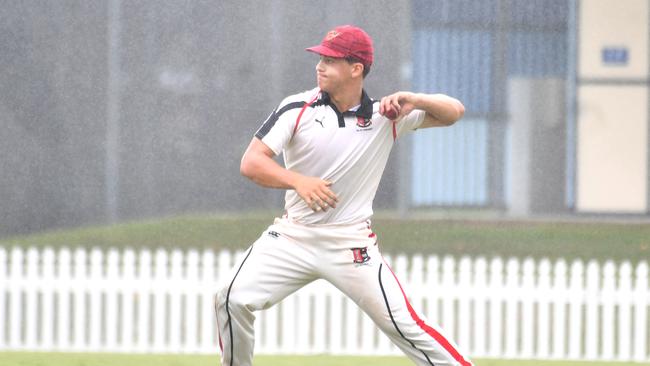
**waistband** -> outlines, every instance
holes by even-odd
[[[355,242],[366,241],[374,243],[376,237],[371,228],[371,224],[370,220],[354,224],[339,225],[337,224],[327,224],[307,225],[296,222],[285,217],[275,218],[274,222],[268,229],[282,234],[288,237],[298,240],[302,240],[325,239],[351,241]]]
[[[308,228],[351,228],[355,227],[362,226],[370,228],[371,226],[371,220],[369,219],[356,223],[350,223],[352,224],[347,223],[343,224],[337,223],[315,224],[308,224],[299,222],[291,218],[285,213],[283,216],[275,218],[274,223],[278,222],[278,220],[285,220],[290,223]]]

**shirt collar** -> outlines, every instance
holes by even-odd
[[[361,103],[356,111],[346,111],[342,113],[347,115],[352,114],[361,117],[365,119],[371,119],[373,112],[373,101],[369,97],[366,92],[362,89]],[[321,91],[321,100],[324,104],[334,106],[331,102],[331,98],[327,92]]]

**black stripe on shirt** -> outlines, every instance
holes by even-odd
[[[275,124],[281,115],[289,110],[299,108],[301,108],[308,102],[302,101],[298,102],[293,102],[288,104],[284,106],[278,110],[274,110],[265,121],[255,134],[255,137],[259,138],[260,140],[264,138]]]

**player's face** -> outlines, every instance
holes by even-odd
[[[345,59],[322,56],[316,66],[317,82],[320,89],[331,94],[351,80],[353,72],[353,65],[346,61]]]

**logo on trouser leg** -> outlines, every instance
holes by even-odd
[[[353,261],[354,263],[361,264],[368,262],[370,259],[370,257],[367,252],[367,247],[362,247],[364,248],[352,248],[351,250],[353,253],[354,260]]]

